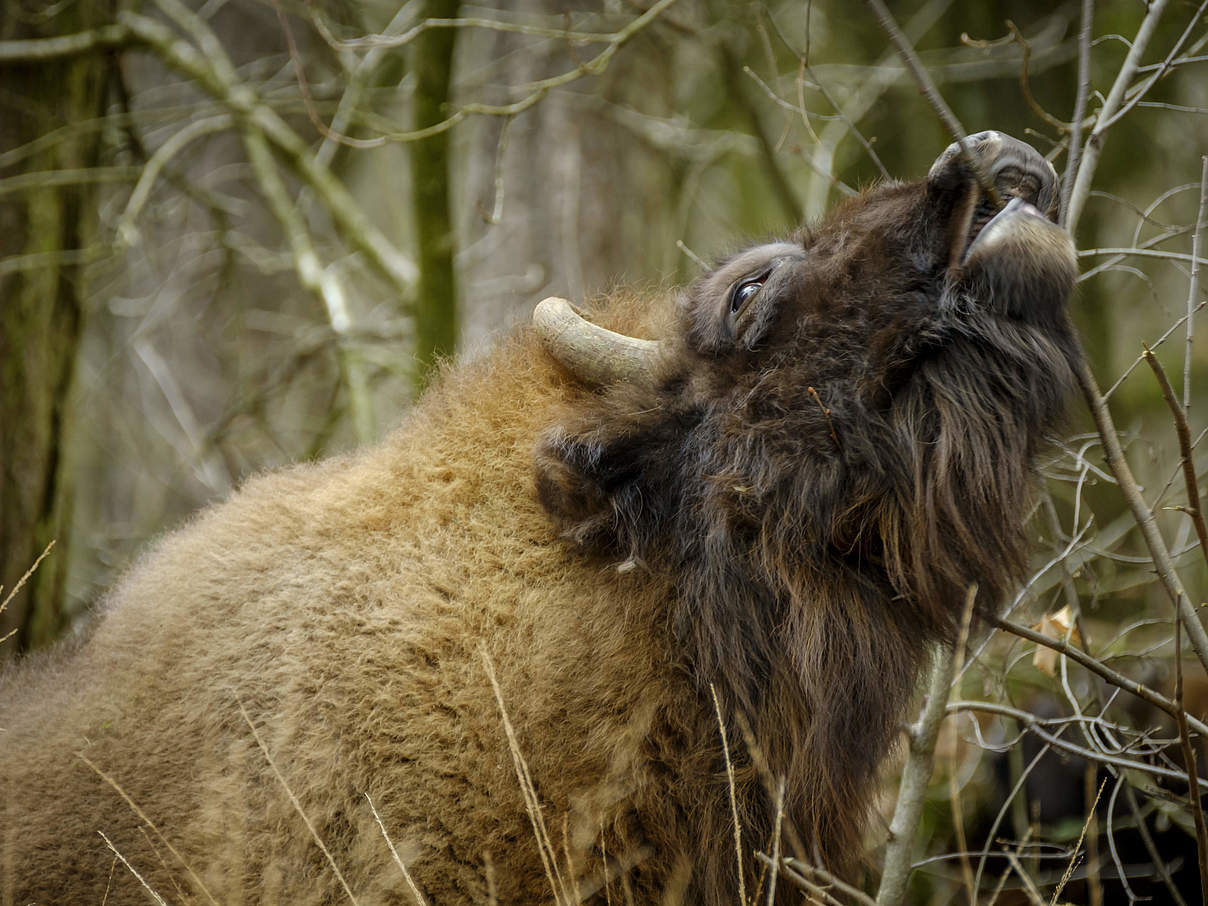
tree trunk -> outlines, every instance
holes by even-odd
[[[450,209],[449,176],[449,131],[442,132],[409,145],[412,182],[412,201],[417,239],[418,286],[413,308],[415,319],[415,388],[417,393],[426,385],[433,365],[442,357],[452,356],[457,342],[457,290],[453,267],[454,235]],[[413,102],[413,127],[419,129],[441,122],[448,114],[456,28],[436,28],[428,30],[414,40],[410,63],[416,81]],[[458,0],[426,0],[422,7],[421,18],[456,18],[459,5]]]
[[[68,546],[65,542],[72,499],[66,453],[69,430],[69,402],[83,318],[84,264],[93,237],[94,193],[87,185],[42,186],[0,197],[0,579],[7,595],[52,539],[58,546],[0,616],[0,637],[16,632],[0,650],[0,655],[49,643],[65,628],[67,617],[63,608]],[[10,152],[56,130],[65,130],[54,140],[0,169],[0,179],[18,170],[28,173],[95,167],[99,160],[102,130],[86,126],[102,112],[107,61],[98,54],[63,60],[5,67],[0,95],[0,153]],[[67,4],[62,13],[45,22],[27,13],[19,19],[8,6],[0,7],[0,37],[7,39],[35,38],[80,31],[99,24],[110,9],[108,3]]]

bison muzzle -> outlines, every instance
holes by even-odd
[[[944,152],[924,181],[877,186],[796,235],[735,254],[674,298],[607,300],[587,322],[556,302],[486,360],[449,370],[389,440],[357,456],[265,475],[162,541],[116,588],[82,639],[8,669],[0,689],[0,892],[5,902],[144,903],[146,886],[173,903],[415,903],[403,866],[429,904],[612,901],[734,904],[739,886],[729,785],[742,829],[746,890],[756,890],[761,867],[748,850],[771,848],[780,798],[786,847],[841,874],[857,859],[878,766],[892,745],[930,644],[952,641],[969,587],[989,612],[1020,577],[1032,458],[1061,413],[1077,348],[1064,308],[1077,274],[1070,238],[1050,221],[1056,174],[1031,147],[988,131]],[[733,772],[728,778],[720,726],[725,725]]]

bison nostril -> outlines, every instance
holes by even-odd
[[[1037,202],[1043,201],[1041,196],[1051,189],[1052,183],[1048,173],[1034,169],[1025,169],[1011,162],[994,170],[992,179],[995,186],[1002,195],[1004,201],[1015,196],[1041,208],[1048,206]]]
[[[966,140],[966,146],[984,175],[1001,195],[1003,203],[1013,197],[1020,197],[1046,212],[1052,210],[1056,201],[1057,175],[1051,164],[1035,149],[1026,143],[1000,132],[989,130],[969,135]],[[929,181],[938,186],[956,187],[967,184],[972,175],[968,161],[962,156],[959,143],[953,143],[940,156],[930,170]],[[990,204],[996,210],[999,204]]]
[[[1046,212],[1051,209],[1056,199],[1057,175],[1052,165],[1038,152],[1030,146],[1018,140],[1003,135],[994,158],[986,162],[993,183],[1005,200],[1010,197],[1019,197]]]

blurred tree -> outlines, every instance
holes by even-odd
[[[52,540],[60,542],[59,554],[48,559],[0,615],[0,638],[13,632],[16,649],[51,642],[67,625],[61,607],[66,585],[73,478],[67,454],[73,434],[72,390],[87,293],[85,265],[93,247],[97,217],[97,185],[109,175],[101,168],[102,117],[113,60],[107,56],[87,55],[42,61],[33,60],[5,68],[0,83],[0,168],[10,189],[0,194],[0,503],[0,584],[10,590]],[[0,40],[54,36],[84,30],[110,21],[117,4],[100,2],[57,5],[44,11],[11,4],[0,5]]]
[[[418,276],[414,305],[415,331],[415,386],[418,392],[425,387],[435,361],[454,355],[457,341],[457,291],[454,267],[455,235],[450,206],[450,135],[447,129],[409,144],[412,183],[411,202],[415,224]],[[432,28],[415,39],[410,50],[410,67],[414,76],[413,129],[420,130],[439,124],[452,114],[449,109],[457,28]],[[424,0],[418,14],[424,19],[454,19],[458,14],[459,0]]]

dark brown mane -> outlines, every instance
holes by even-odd
[[[716,275],[702,277],[681,299],[679,335],[656,382],[615,388],[571,410],[538,452],[538,485],[544,503],[568,535],[596,556],[631,562],[676,577],[674,632],[684,663],[704,691],[711,683],[724,692],[730,726],[749,719],[773,776],[786,778],[786,809],[829,865],[842,869],[856,852],[877,765],[890,745],[928,644],[953,638],[968,587],[976,583],[981,612],[992,611],[1020,576],[1025,550],[1022,530],[1036,449],[1061,413],[1075,347],[1062,305],[1074,278],[1068,257],[1058,258],[1042,280],[998,294],[982,270],[947,266],[949,211],[932,183],[885,185],[851,201],[814,228],[785,241],[802,252],[797,270],[742,338],[732,337],[719,317]],[[767,789],[750,783],[745,819],[757,840],[768,839],[774,815]],[[719,840],[713,861],[723,875],[732,869],[724,833],[702,826],[697,840]]]

